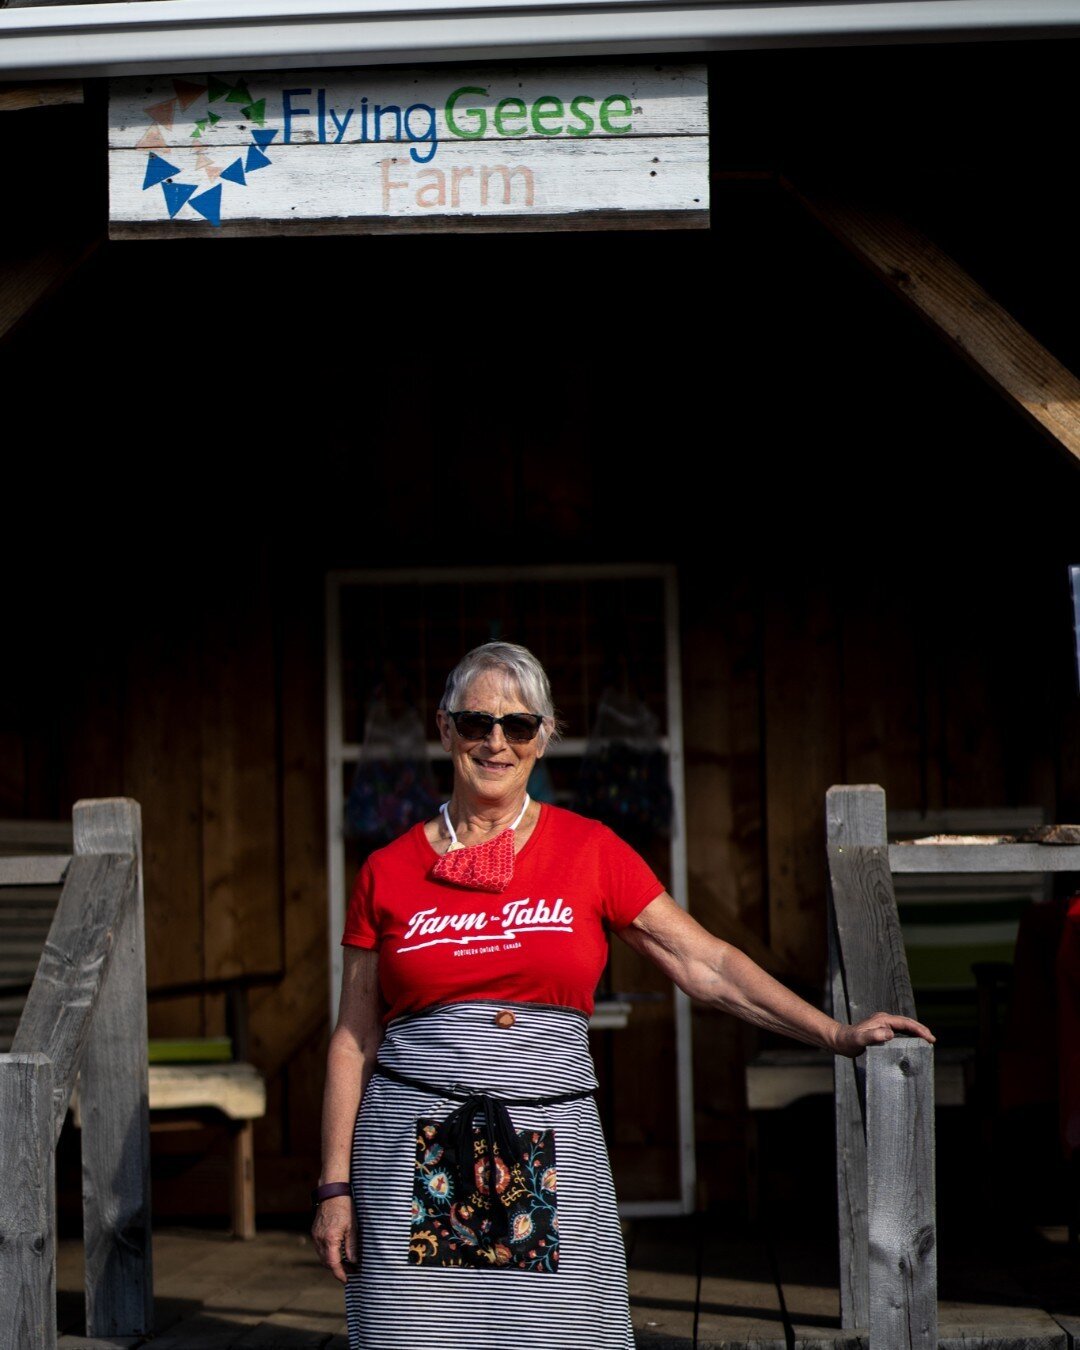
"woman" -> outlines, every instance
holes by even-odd
[[[345,1284],[350,1350],[476,1350],[511,1345],[517,1350],[632,1350],[625,1262],[608,1162],[594,1099],[586,1023],[605,960],[608,930],[657,963],[690,997],[734,1013],[752,1023],[851,1057],[900,1033],[934,1039],[927,1026],[882,1012],[854,1026],[843,1025],[797,997],[735,948],[709,934],[673,901],[645,862],[604,825],[528,798],[528,777],[557,729],[548,681],[532,653],[508,643],[489,643],[470,652],[449,677],[438,717],[440,737],[454,764],[453,792],[440,814],[370,856],[357,878],[346,921],[346,956],[339,1019],[330,1044],[323,1119],[323,1162],[312,1238],[325,1265]]]

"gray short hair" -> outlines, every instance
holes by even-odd
[[[509,682],[514,684],[525,705],[525,710],[541,713],[545,719],[539,733],[542,747],[559,737],[559,730],[548,678],[543,666],[533,653],[523,646],[507,642],[495,641],[478,646],[465,655],[448,677],[440,706],[444,711],[460,711],[462,706],[461,702],[474,678],[485,671],[501,671]]]

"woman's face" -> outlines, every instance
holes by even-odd
[[[455,787],[485,802],[514,801],[520,799],[525,790],[535,762],[543,753],[539,736],[528,742],[507,742],[500,725],[494,726],[489,736],[482,741],[468,741],[459,736],[450,718],[440,710],[437,715],[443,747],[451,753],[455,774]],[[540,711],[524,705],[516,686],[502,671],[489,670],[480,673],[470,684],[456,711],[468,710],[486,712],[498,717],[508,713]]]

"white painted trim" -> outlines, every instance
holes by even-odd
[[[811,3],[806,0],[587,0],[471,0],[466,4],[417,5],[416,0],[316,0],[310,7],[293,0],[133,0],[129,3],[24,6],[0,9],[0,72],[46,76],[89,76],[350,65],[576,56],[638,56],[747,48],[1063,36],[1080,30],[1080,9],[1075,0],[849,0],[845,3]]]
[[[378,569],[355,569],[338,571],[333,574],[341,584],[374,584],[491,583],[494,578],[500,581],[616,580],[650,578],[664,578],[669,570],[665,565],[644,563],[606,564],[582,564],[508,565],[495,568],[480,566],[447,568],[443,567],[401,568],[383,571]]]
[[[620,1203],[618,1207],[620,1217],[625,1219],[679,1216],[687,1212],[680,1201],[630,1201],[624,1203]]]
[[[677,576],[674,565],[665,570],[665,618],[669,764],[673,800],[671,845],[673,897],[682,908],[687,909],[689,896],[683,725],[680,627]],[[676,987],[673,994],[676,1030],[678,1110],[681,1203],[683,1213],[693,1213],[696,1197],[696,1162],[691,1021],[690,999]]]

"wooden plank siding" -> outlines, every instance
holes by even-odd
[[[192,603],[177,595],[168,606],[169,620],[146,625],[137,643],[132,643],[123,655],[127,711],[124,721],[122,755],[124,787],[143,806],[147,965],[149,987],[201,981],[206,974],[202,876],[201,729],[198,627]],[[149,1011],[153,1036],[207,1035],[202,996],[152,1001]],[[168,717],[160,716],[163,706],[171,711]],[[187,727],[186,734],[177,735],[177,727]]]
[[[717,585],[714,577],[684,578],[684,712],[688,853],[691,911],[712,931],[744,949],[777,976],[785,974],[786,961],[768,945],[763,815],[762,716],[761,656],[763,608],[759,582],[754,578],[738,574]],[[702,1206],[730,1196],[732,1178],[745,1166],[745,1075],[742,1069],[747,1030],[725,1014],[697,1005],[693,1019],[695,1132],[698,1143],[698,1201]]]
[[[12,622],[20,634],[19,659],[0,668],[0,814],[21,819],[64,819],[77,796],[130,795],[143,804],[149,987],[262,971],[275,979],[249,993],[251,1060],[268,1074],[268,1114],[256,1127],[258,1204],[267,1210],[302,1208],[317,1165],[318,1110],[328,1005],[323,712],[323,577],[328,568],[451,562],[674,560],[679,569],[691,907],[716,931],[813,998],[825,992],[823,793],[832,782],[881,782],[894,810],[1040,804],[1051,819],[1080,819],[1080,721],[1063,577],[1077,518],[1074,463],[1025,426],[882,288],[797,211],[778,219],[762,195],[724,198],[722,238],[746,267],[725,270],[724,319],[711,324],[715,344],[650,343],[636,356],[617,335],[671,319],[670,256],[643,239],[608,235],[602,258],[587,240],[530,241],[536,269],[514,265],[515,304],[531,313],[558,279],[578,277],[605,323],[588,338],[581,375],[537,389],[509,375],[465,396],[496,346],[486,339],[465,371],[439,357],[416,379],[410,241],[378,253],[405,298],[359,339],[352,253],[258,251],[287,287],[287,314],[275,286],[252,295],[228,334],[231,367],[201,303],[174,313],[177,349],[193,362],[183,393],[224,425],[225,398],[245,397],[244,445],[290,449],[290,477],[253,488],[251,461],[233,447],[177,494],[191,514],[167,545],[140,535],[142,566],[128,610],[103,639],[67,599],[70,576],[89,554],[86,525],[26,544]],[[742,1204],[747,1187],[744,1059],[763,1039],[720,1013],[696,1009],[695,1095],[702,1201]],[[606,1033],[597,1046],[623,1080],[616,1158],[646,1195],[672,1194],[674,1110],[646,1085],[671,1081],[669,1023],[639,1003],[630,1033]],[[550,599],[543,630],[559,657],[554,694],[584,735],[601,673],[578,656],[569,587]],[[225,1212],[225,1136],[212,1159],[182,1170],[199,1146],[160,1134],[179,1179],[156,1178],[155,1201]],[[102,354],[130,344],[132,305],[146,278],[131,253],[108,251],[97,292]],[[228,297],[235,278],[223,251],[168,244],[171,294]],[[150,1001],[151,1035],[203,1035],[225,1029],[221,994]],[[131,377],[131,410],[182,463],[190,448],[151,402],[154,380]],[[484,534],[460,498],[456,466],[472,452],[482,423]],[[279,383],[259,353],[271,334],[296,345],[300,383]],[[113,372],[95,347],[74,374],[80,408]],[[679,235],[687,270],[715,265],[710,236]],[[890,468],[885,493],[859,503],[868,458]],[[467,257],[511,265],[509,243],[492,238]],[[432,277],[466,257],[425,240]],[[15,381],[51,357],[27,335]],[[49,435],[69,435],[60,400],[40,411]],[[646,444],[658,463],[643,476],[628,451]],[[832,439],[821,449],[805,431],[824,426]],[[650,361],[649,379],[631,378],[637,359]],[[641,989],[668,995],[659,976]]]
[[[62,818],[67,798],[124,793],[142,802],[145,840],[147,976],[150,990],[241,974],[277,974],[286,948],[291,958],[282,983],[255,991],[250,1004],[253,1051],[272,1076],[271,1099],[279,1104],[279,1115],[259,1122],[259,1152],[279,1153],[294,1138],[305,1154],[284,1206],[302,1205],[318,1143],[318,1108],[326,1033],[327,983],[323,785],[321,569],[292,586],[291,610],[278,615],[263,554],[237,582],[242,591],[225,599],[203,572],[143,606],[132,630],[85,642],[78,680],[62,675],[64,644],[57,635],[42,644],[39,670],[22,664],[4,686],[6,740],[4,817]],[[224,1031],[224,1001],[221,995],[150,999],[151,1036],[200,1036]],[[219,1208],[228,1198],[222,1175],[226,1142],[223,1135],[192,1191],[195,1207]],[[193,1136],[155,1136],[155,1149],[185,1147],[196,1157],[204,1148],[202,1131]],[[184,1199],[184,1183],[156,1177],[165,1213]],[[275,624],[280,624],[287,660],[278,661]],[[271,1192],[282,1193],[272,1169],[264,1170]],[[288,1074],[298,1074],[299,1091],[288,1092]],[[76,641],[84,622],[74,619]]]
[[[327,1025],[327,935],[325,899],[321,567],[316,558],[292,565],[265,559],[222,572],[230,586],[202,577],[187,598],[172,592],[122,641],[112,663],[96,652],[86,681],[55,726],[46,715],[58,685],[48,678],[7,687],[7,706],[23,709],[20,762],[8,780],[7,814],[60,815],[63,793],[125,792],[143,803],[149,987],[240,973],[281,972],[278,980],[250,992],[251,1059],[268,1074],[268,1116],[256,1126],[258,1202],[269,1210],[302,1207],[318,1151],[318,1108]],[[1040,765],[1069,712],[1067,702],[1032,729],[1024,705],[1038,700],[1038,663],[1014,661],[1002,679],[977,654],[963,666],[963,699],[945,625],[905,594],[897,566],[852,579],[805,573],[782,596],[746,561],[719,584],[683,571],[685,702],[691,903],[705,923],[811,994],[824,975],[822,810],[825,786],[859,770],[884,779],[897,809],[934,805],[985,805],[990,788],[1006,796],[1052,780],[1058,796],[1040,797],[1051,815],[1080,808],[1064,737],[1049,777]],[[695,1071],[701,1201],[726,1204],[744,1198],[747,1118],[742,1064],[757,1035],[719,1013],[697,1009]],[[634,1010],[636,1034],[620,1045],[634,1060],[614,1103],[626,1122],[614,1148],[616,1163],[638,1168],[642,1193],[659,1195],[669,1184],[673,1112],[660,1100],[643,1113],[640,1085],[668,1073],[666,1039],[644,1004]],[[151,1035],[208,1034],[223,1030],[223,1001],[217,996],[150,1001]],[[164,1211],[184,1197],[224,1213],[224,1135],[217,1152],[183,1182],[158,1181]],[[992,596],[978,600],[956,639],[992,651]],[[991,784],[968,770],[963,738],[972,736],[991,760],[1008,755],[1009,773]],[[1028,628],[1050,623],[1050,602],[1032,593]],[[945,559],[944,586],[960,584],[962,563]],[[942,738],[935,708],[947,706],[951,731]],[[182,1141],[161,1138],[155,1147],[180,1148]]]
[[[776,182],[714,179],[710,232],[244,241],[233,251],[190,242],[100,248],[70,283],[4,336],[3,370],[26,426],[8,459],[7,617],[14,655],[0,667],[0,818],[68,820],[76,798],[127,794],[143,804],[148,978],[151,990],[244,972],[274,977],[250,993],[251,1059],[268,1074],[268,1115],[255,1128],[260,1208],[302,1208],[317,1165],[317,1118],[328,1003],[323,740],[323,578],[327,568],[673,560],[679,568],[691,906],[710,925],[813,998],[825,993],[823,790],[833,782],[880,782],[897,811],[1039,804],[1051,819],[1080,820],[1080,712],[1063,564],[1075,560],[1078,461],[1001,398]],[[964,114],[988,88],[1012,88],[1010,44],[715,56],[714,170],[778,168],[802,182],[895,179],[896,210],[936,182],[956,193],[925,226],[1068,365],[1080,370],[1069,303],[1077,259],[1057,180],[1071,114],[1070,48],[1024,43],[1038,99],[998,99],[978,137]],[[90,104],[11,115],[9,180],[34,186],[26,242],[0,259],[0,290],[21,317],[44,288],[42,223],[102,218],[100,122]],[[701,1199],[741,1204],[747,1183],[742,1057],[763,1039],[719,1013],[696,1010],[695,1079]],[[642,1188],[670,1196],[672,1109],[650,1085],[670,1081],[670,1026],[636,1004],[631,1031],[602,1037],[626,1082],[618,1103]],[[162,1134],[154,1142],[176,1176],[155,1178],[155,1202],[226,1213],[225,1151],[184,1171],[187,1141]],[[544,616],[544,634],[559,653],[555,693],[584,735],[601,671],[580,659],[565,589]],[[198,1035],[224,1030],[221,993],[150,1001],[151,1036]],[[783,69],[784,98],[762,98],[764,64]],[[101,471],[101,428],[116,442],[116,472]],[[125,588],[79,592],[72,581],[90,574]],[[925,92],[913,132],[911,87]],[[414,631],[403,612],[384,631]]]
[[[823,798],[830,784],[844,780],[841,692],[840,588],[812,575],[798,588],[772,581],[765,627],[765,776],[770,945],[801,980],[811,986],[822,980],[826,946],[824,884],[820,835]]]
[[[311,1106],[321,1099],[328,1025],[328,921],[326,900],[325,807],[321,785],[325,780],[324,745],[323,625],[321,607],[311,602],[322,590],[322,576],[315,571],[298,569],[282,576],[277,624],[280,632],[280,782],[284,976],[280,983],[253,991],[250,997],[252,1057],[285,1088],[277,1114],[284,1146],[306,1158],[318,1156],[320,1113]],[[267,1130],[273,1129],[273,1115],[268,1112]]]
[[[890,800],[918,803],[926,794],[923,715],[928,653],[911,638],[917,630],[918,587],[884,556],[869,556],[845,575],[841,643],[841,677],[843,690],[842,747],[846,782],[882,784]]]
[[[281,881],[279,847],[276,679],[270,591],[265,572],[265,558],[237,558],[232,584],[224,588],[204,627],[200,687],[202,698],[202,842],[205,952],[203,973],[212,979],[282,970]]]

